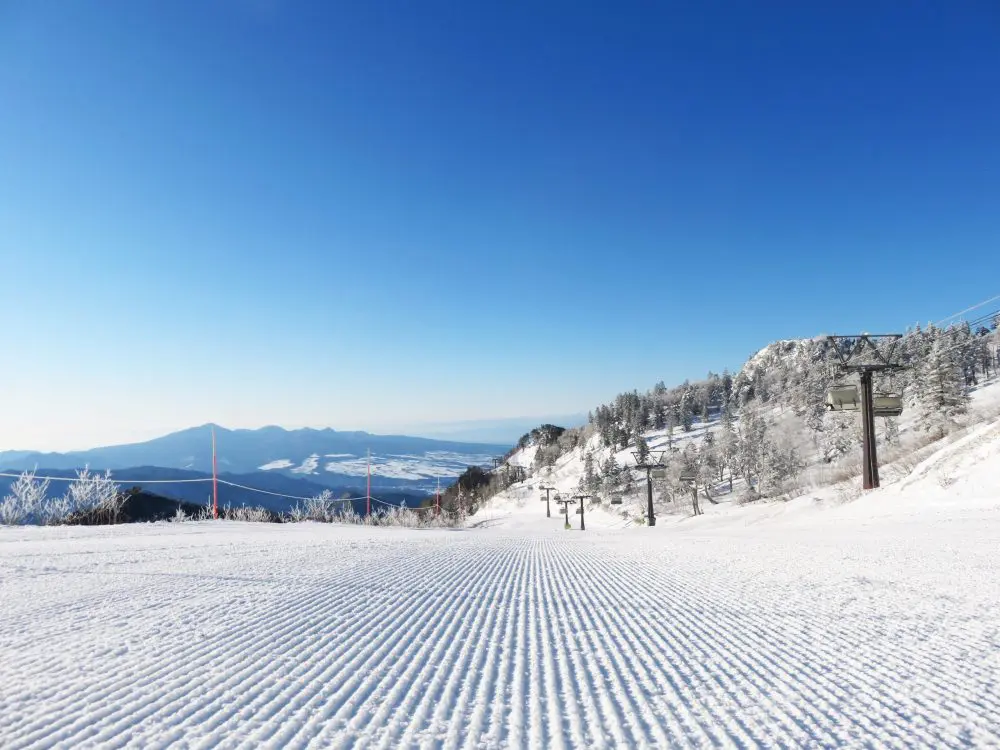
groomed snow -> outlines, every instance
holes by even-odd
[[[992,493],[994,503],[923,501],[932,488],[916,483],[894,500],[885,489],[840,508],[732,521],[704,517],[668,527],[613,529],[613,514],[588,513],[588,532],[566,531],[535,497],[520,508],[492,509],[472,519],[481,526],[460,531],[214,522],[97,528],[0,528],[0,747],[410,747],[927,746],[983,746],[1000,744],[1000,576],[1000,512],[996,507],[998,434],[982,433],[938,464],[965,493]],[[897,514],[877,513],[883,494]]]

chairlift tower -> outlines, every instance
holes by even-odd
[[[697,472],[691,468],[684,468],[679,477],[680,481],[690,487],[692,492],[692,508],[695,516],[702,515],[698,499]]]
[[[564,525],[566,529],[570,528],[569,515],[569,505],[577,503],[575,499],[569,498],[561,498],[557,496],[556,502],[562,505],[565,520]]]
[[[585,530],[585,517],[584,508],[585,504],[584,501],[592,497],[592,495],[586,494],[578,494],[571,496],[575,499],[579,501],[579,507],[576,512],[580,515],[580,529],[581,531]]]
[[[655,526],[655,517],[653,503],[652,478],[665,478],[666,474],[666,466],[663,462],[663,457],[667,451],[649,452],[651,458],[655,452],[659,454],[655,462],[648,461],[640,462],[638,450],[631,452],[636,462],[636,467],[646,471],[647,487],[647,512],[648,526]]]
[[[897,343],[902,338],[902,334],[859,334],[855,335],[836,335],[827,337],[839,358],[838,375],[858,372],[860,383],[860,395],[856,386],[849,384],[835,384],[828,390],[826,406],[831,411],[860,411],[862,420],[862,453],[863,489],[872,489],[880,487],[874,420],[876,416],[891,417],[899,416],[902,411],[902,397],[899,393],[873,394],[873,375],[878,372],[895,372],[906,368],[893,360]],[[864,362],[857,360],[867,351],[874,355]],[[877,343],[887,342],[880,351]]]
[[[550,496],[550,492],[554,491],[557,489],[551,486],[539,485],[539,490],[545,492],[544,502],[545,500],[546,506],[547,517],[551,518]],[[557,496],[557,502],[558,500],[558,494]]]

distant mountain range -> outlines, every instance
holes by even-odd
[[[438,481],[446,485],[471,465],[492,465],[492,457],[506,452],[510,446],[501,444],[458,442],[394,435],[376,435],[365,432],[341,432],[330,429],[310,429],[288,430],[273,426],[252,430],[230,430],[219,426],[203,425],[144,442],[65,453],[48,453],[25,451],[0,452],[0,470],[22,470],[36,467],[57,470],[75,469],[87,465],[94,469],[120,470],[148,466],[210,474],[212,454],[211,449],[213,426],[216,435],[219,472],[240,475],[255,473],[305,480],[326,488],[365,487],[367,467],[367,450],[371,451],[372,487],[381,491],[432,492]]]

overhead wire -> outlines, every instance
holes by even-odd
[[[266,490],[232,482],[219,478],[217,483],[229,486],[268,495],[280,497],[288,499],[304,500],[306,501],[314,499],[314,497],[309,497],[293,495]],[[342,498],[335,499],[334,502],[345,502],[365,499],[365,496]],[[211,481],[210,477],[207,481]]]
[[[998,295],[958,312],[939,321],[935,325],[939,326],[946,321],[951,320],[965,314],[966,313],[979,308],[996,301],[1000,300],[1000,295]]]
[[[167,484],[190,483],[197,483],[212,482],[212,477],[205,478],[183,479],[160,479],[150,480],[128,479],[114,480],[119,484]],[[78,476],[65,477],[53,476],[40,476],[32,474],[32,478],[40,480],[59,481],[73,482],[78,480]],[[24,473],[18,473],[0,472],[0,477],[20,478]],[[96,476],[103,476],[103,474],[96,474]]]
[[[209,483],[213,481],[213,477],[178,479],[136,479],[130,478],[118,479],[112,474],[112,480],[121,485],[178,484]],[[248,491],[288,499],[306,501],[314,500],[316,496],[301,496],[267,490],[218,478],[219,484]],[[38,475],[27,471],[22,473],[0,472],[0,477],[17,479],[27,474],[33,479],[41,481],[74,482],[78,480],[80,476],[68,476]],[[363,495],[333,499],[332,502],[343,503],[363,500],[367,497]],[[392,504],[372,496],[372,500],[393,508],[406,507]],[[411,510],[428,510],[424,507],[411,508]],[[95,475],[104,477],[102,473]]]

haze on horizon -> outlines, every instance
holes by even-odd
[[[991,4],[814,3],[767,8],[754,4],[627,5],[538,3],[527,6],[435,2],[395,6],[242,0],[153,4],[16,0],[0,5],[0,260],[3,267],[0,449],[68,450],[142,440],[208,421],[239,428],[271,424],[411,432],[445,423],[583,414],[621,391],[738,369],[747,356],[775,339],[854,331],[887,331],[942,318],[996,293],[1000,133],[1000,27]]]

